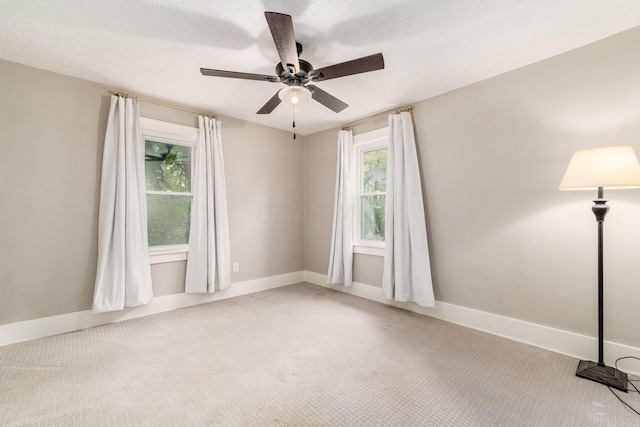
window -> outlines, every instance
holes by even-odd
[[[152,264],[166,262],[185,260],[188,249],[192,197],[191,186],[193,151],[197,138],[197,129],[149,119],[141,118],[142,133],[145,145],[145,181],[147,205],[148,239]]]
[[[145,140],[145,181],[147,202],[148,224],[148,240],[149,246],[188,244],[192,195],[191,190],[191,148],[175,144],[171,144],[150,140]]]
[[[355,136],[354,141],[356,168],[356,181],[354,234],[354,252],[375,255],[384,255],[385,216],[386,182],[388,143],[388,127],[378,130]]]

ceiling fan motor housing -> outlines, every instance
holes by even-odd
[[[281,63],[276,64],[276,75],[280,76],[281,82],[289,85],[293,82],[298,82],[304,84],[310,81],[315,79],[317,75],[313,77],[313,66],[308,62],[299,58],[299,65],[300,71],[297,73],[291,73],[290,70],[285,70]]]

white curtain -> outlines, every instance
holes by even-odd
[[[140,131],[138,106],[135,100],[112,95],[104,146],[99,211],[98,240],[98,259],[93,304],[93,312],[107,312],[148,303],[153,297],[149,254],[147,236],[147,213],[144,174],[144,142]]]
[[[199,116],[199,137],[195,150],[195,159],[192,189],[193,195],[188,258],[187,263],[185,293],[212,293],[216,290],[223,290],[231,285],[231,271],[229,234],[225,179],[220,122],[213,118]]]
[[[433,291],[421,181],[412,119],[409,111],[389,116],[389,145],[386,188],[385,247],[383,278],[383,290],[387,298],[399,301],[412,301],[424,307],[435,307]]]
[[[354,183],[353,134],[351,130],[341,130],[338,134],[338,149],[336,179],[333,226],[327,284],[338,284],[343,283],[349,287],[352,283],[353,250],[352,245],[353,235]]]

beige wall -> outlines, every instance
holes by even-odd
[[[557,189],[571,155],[577,149],[602,145],[629,144],[640,154],[640,29],[635,29],[571,52],[417,104],[413,114],[423,178],[436,300],[597,337],[596,223],[590,209],[595,192],[561,192]],[[640,322],[640,206],[640,190],[606,192],[611,209],[605,225],[605,333],[608,340],[638,347],[640,342],[637,326]],[[308,211],[321,213],[305,224],[305,269],[326,275],[328,260],[335,175],[337,129],[309,136],[305,139],[306,205]],[[355,281],[379,285],[382,259],[355,255]]]
[[[109,104],[109,87],[0,60],[0,226],[0,324],[84,310],[91,307],[97,250],[97,217],[103,141]],[[302,180],[303,138],[293,141],[290,133],[229,118],[221,117],[229,207],[232,262],[240,262],[240,272],[232,274],[232,281],[236,282],[303,270],[303,184]],[[153,265],[152,270],[155,296],[183,292],[185,262]],[[192,126],[198,122],[194,115],[141,102],[141,116]]]
[[[306,270],[327,274],[332,226],[332,221],[335,185],[337,142],[337,129],[314,134],[305,137],[304,168],[305,196],[304,251],[304,264]]]

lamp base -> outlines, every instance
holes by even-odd
[[[587,379],[615,388],[624,392],[627,392],[627,374],[613,367],[602,365],[592,361],[581,360],[576,371],[576,376]]]

